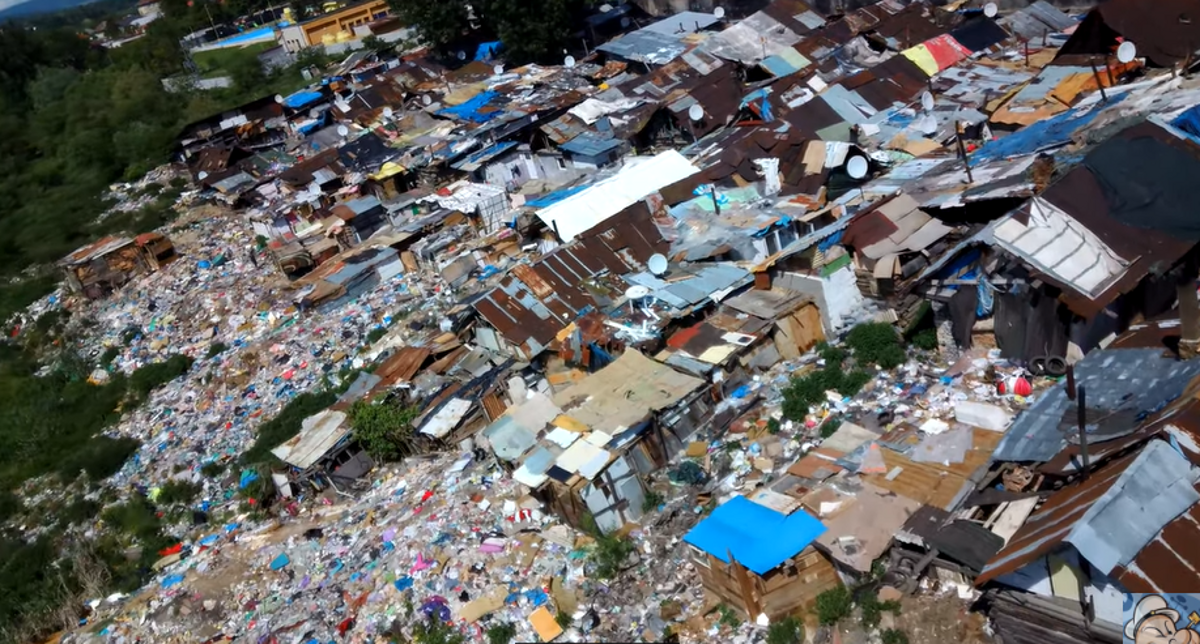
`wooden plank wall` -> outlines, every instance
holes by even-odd
[[[752,587],[753,597],[745,598],[735,567],[707,554],[703,560],[697,555],[693,555],[703,586],[708,593],[749,619],[757,618],[749,610],[761,610],[773,621],[804,611],[813,604],[820,593],[841,585],[841,580],[831,562],[822,554],[810,546],[794,559],[795,564],[782,566],[764,576],[747,571]]]

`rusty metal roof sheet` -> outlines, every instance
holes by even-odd
[[[381,363],[374,373],[382,379],[379,386],[390,386],[397,383],[410,381],[414,378],[432,352],[429,348],[408,346],[402,348]]]
[[[75,251],[59,262],[63,265],[72,265],[87,262],[103,256],[134,243],[134,240],[126,237],[106,236]]]
[[[974,583],[979,585],[1016,571],[1065,545],[1073,546],[1091,565],[1104,573],[1149,581],[1135,562],[1163,529],[1200,502],[1200,492],[1196,487],[1200,472],[1166,441],[1153,440],[1138,452],[1109,463],[1084,480],[1077,481],[1054,494],[1036,511],[987,565]],[[1147,563],[1162,554],[1158,545],[1145,556]]]
[[[1200,20],[1196,20],[1197,6],[1195,0],[1160,0],[1149,4],[1139,0],[1108,0],[1089,12],[1059,51],[1059,55],[1078,54],[1110,54],[1119,37],[1137,43],[1139,56],[1144,56],[1159,67],[1170,67],[1191,56],[1200,41]]]

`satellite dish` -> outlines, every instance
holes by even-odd
[[[197,176],[199,180],[203,181],[204,180],[209,176],[207,172],[205,171],[200,171]]]
[[[1116,54],[1118,61],[1124,64],[1133,61],[1137,54],[1137,49],[1135,44],[1130,41],[1124,41],[1118,48]]]
[[[494,74],[498,76],[504,73],[504,66],[501,64],[496,64],[493,68]]]
[[[338,136],[345,137],[349,134],[349,128],[344,125],[339,125],[337,129]]]
[[[282,95],[278,94],[273,98],[275,102],[280,104],[284,103],[285,98]]]
[[[422,98],[422,103],[426,106],[430,105],[432,102],[432,98],[428,95],[423,95]]]
[[[939,127],[935,117],[930,114],[926,114],[917,121],[917,128],[923,133],[927,135],[931,135],[935,133]]]
[[[714,17],[719,20],[723,19],[725,16],[725,9],[722,7],[716,7],[713,11]]]
[[[992,18],[996,16],[998,12],[998,6],[993,2],[989,2],[984,6],[983,11],[984,15],[989,18]]]
[[[458,60],[462,61],[466,59],[466,53],[463,51],[459,51],[456,55]]]
[[[705,113],[703,107],[698,104],[693,104],[688,110],[688,115],[691,120],[697,122],[703,119]]]
[[[649,258],[647,262],[647,266],[650,272],[655,275],[661,275],[665,273],[668,267],[668,260],[664,255],[656,253]]]
[[[865,157],[859,156],[854,156],[847,162],[846,167],[849,176],[855,179],[861,179],[866,176],[868,169],[868,163]]]
[[[935,104],[933,95],[928,91],[924,91],[921,96],[921,102],[922,108],[926,111],[933,111]]]
[[[569,55],[564,58],[564,66],[568,68],[573,68],[576,64],[576,59],[572,56]]]
[[[601,13],[607,13],[613,10],[613,5],[605,3],[598,8]]]
[[[635,285],[626,290],[625,295],[626,298],[631,301],[639,300],[650,295],[651,291],[648,287],[641,285]]]
[[[383,107],[382,113],[385,118],[391,118],[394,113],[391,107]]]

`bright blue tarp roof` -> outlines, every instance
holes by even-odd
[[[742,566],[760,575],[764,575],[800,552],[826,531],[826,527],[817,519],[800,509],[788,516],[757,504],[741,496],[736,496],[715,509],[712,514],[694,527],[684,538],[686,542],[728,564],[729,551]]]
[[[314,102],[322,98],[321,92],[315,91],[303,90],[285,98],[283,104],[290,108],[296,109]]]

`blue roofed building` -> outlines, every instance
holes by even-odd
[[[819,594],[842,584],[840,576],[827,555],[813,546],[828,529],[823,523],[794,504],[794,510],[786,514],[739,495],[723,503],[685,535],[684,540],[692,549],[692,563],[696,566],[706,592],[752,620],[763,614],[773,621],[801,612],[811,606]]]

